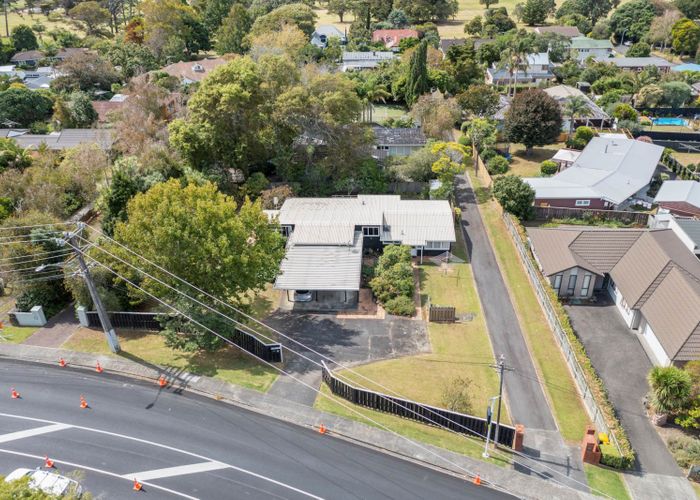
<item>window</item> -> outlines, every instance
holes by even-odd
[[[553,288],[558,292],[560,289],[563,276],[562,274],[559,274],[555,276]]]
[[[577,279],[577,275],[570,275],[568,283],[567,292],[568,295],[573,295],[574,293]]]
[[[379,237],[379,228],[377,227],[364,227],[362,228],[363,232],[363,236],[368,237]]]
[[[445,249],[449,248],[449,244],[448,242],[436,241],[427,241],[425,247],[427,249],[431,249],[436,250]]]
[[[585,274],[584,277],[581,290],[580,292],[580,296],[584,297],[588,296],[589,289],[592,276],[591,274]]]
[[[576,200],[575,205],[578,207],[586,206],[590,206],[590,200]]]
[[[291,227],[287,225],[284,225],[280,227],[280,231],[283,236],[288,238],[291,232]]]

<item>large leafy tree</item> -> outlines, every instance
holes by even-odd
[[[695,22],[686,18],[678,21],[674,24],[671,33],[672,41],[672,45],[675,52],[681,54],[693,54],[697,51],[700,40],[700,29]]]
[[[317,17],[312,8],[305,4],[301,3],[294,3],[280,6],[267,14],[256,19],[251,29],[252,35],[257,35],[268,32],[281,30],[286,25],[295,25],[310,38],[314,30]]]
[[[227,15],[222,21],[216,33],[215,49],[219,54],[234,53],[244,53],[247,48],[248,44],[246,40],[246,36],[250,30],[252,25],[252,21],[247,10],[243,5],[236,3],[231,8]]]
[[[38,42],[32,29],[28,25],[21,24],[13,28],[11,34],[12,43],[16,51],[36,50],[38,47]]]
[[[589,20],[592,26],[601,18],[605,18],[613,7],[619,3],[617,0],[565,0],[556,12],[557,19],[579,14]]]
[[[192,7],[179,0],[145,0],[140,4],[144,17],[144,40],[158,58],[164,60],[182,60],[186,54],[193,54],[209,48],[208,32],[202,23],[199,15]]]
[[[0,123],[7,121],[15,122],[21,126],[26,127],[37,121],[42,121],[49,117],[51,113],[53,102],[48,93],[44,91],[33,91],[26,88],[17,88],[13,87],[1,92],[0,93]]]
[[[110,62],[99,55],[91,52],[81,52],[70,56],[59,64],[60,75],[52,81],[51,85],[52,89],[61,92],[80,90],[85,91],[92,91],[99,89],[108,91],[111,90],[111,85],[119,81],[119,75],[114,67]]]
[[[261,290],[276,277],[284,251],[284,242],[276,226],[270,223],[259,202],[253,203],[247,200],[239,206],[231,197],[223,194],[211,183],[182,185],[180,181],[172,179],[135,196],[128,204],[126,222],[117,222],[114,234],[115,239],[132,250],[209,293],[237,307],[247,308],[249,293]],[[171,289],[151,278],[140,276],[134,270],[118,261],[112,264],[123,275],[140,283],[140,287],[170,303],[174,303],[206,325],[216,324],[217,316],[183,298]],[[190,335],[183,337],[172,331],[166,331],[166,340],[173,346],[191,350],[216,348],[221,344],[212,334],[191,324]],[[154,276],[175,288],[206,302],[211,302],[206,297],[156,269],[151,268]],[[123,249],[113,248],[126,260],[134,260]],[[130,290],[135,299],[143,297],[142,292]]]
[[[492,86],[484,84],[480,84],[471,86],[464,92],[457,95],[457,100],[462,110],[471,115],[479,117],[491,117],[498,109],[500,102],[500,98],[498,93]]]
[[[240,5],[239,0],[207,0],[203,10],[202,17],[203,23],[211,33],[214,33],[219,27],[224,19],[229,13],[232,7],[237,4]]]
[[[503,209],[521,219],[527,219],[530,215],[535,197],[535,192],[532,187],[523,181],[519,176],[514,175],[498,176],[493,183],[493,194],[496,199],[501,205]]]
[[[429,84],[427,62],[427,43],[424,41],[420,43],[411,56],[406,83],[405,98],[407,105],[412,106],[418,99],[418,98],[429,90]]]
[[[522,21],[530,26],[541,24],[545,21],[548,16],[550,9],[550,4],[548,0],[526,0],[522,8]]]
[[[80,3],[68,11],[68,14],[71,18],[81,22],[85,25],[86,32],[90,35],[96,34],[99,30],[100,26],[109,22],[111,18],[110,11],[102,7],[97,1],[89,0]]]
[[[615,37],[620,41],[624,32],[624,39],[636,42],[640,40],[648,33],[653,20],[656,16],[654,7],[650,0],[633,0],[622,5],[615,10],[610,18],[610,26]]]
[[[524,144],[528,155],[532,153],[532,147],[555,143],[561,131],[562,121],[560,105],[554,99],[543,91],[538,89],[522,91],[514,97],[510,109],[506,112],[505,123],[505,133],[510,141]]]
[[[449,18],[457,13],[459,5],[457,0],[396,0],[394,3],[394,8],[403,10],[411,22],[438,20],[444,20]]]
[[[675,0],[673,3],[682,14],[686,17],[690,19],[696,19],[700,17],[700,0]]]
[[[479,118],[477,117],[463,124],[462,129],[465,136],[472,145],[472,149],[473,165],[476,172],[478,169],[478,154],[482,151],[484,147],[492,145],[496,142],[497,135],[497,131],[495,123],[487,118]]]
[[[328,12],[334,14],[338,15],[340,23],[343,23],[345,13],[349,12],[353,9],[353,4],[352,0],[328,0],[327,4],[327,8]]]

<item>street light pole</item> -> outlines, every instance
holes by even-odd
[[[69,243],[73,249],[86,283],[92,300],[94,304],[104,331],[107,341],[112,352],[117,353],[121,351],[120,345],[117,337],[108,315],[101,300],[88,267],[84,259],[77,240],[78,233],[83,229],[84,225],[80,222],[77,231],[66,234]]]
[[[488,448],[490,440],[491,431],[492,423],[493,405],[495,400],[500,398],[500,396],[495,396],[489,399],[489,405],[487,408],[487,429],[485,446],[484,451],[481,456],[484,458],[489,458]]]

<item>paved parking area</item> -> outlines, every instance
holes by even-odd
[[[630,441],[638,456],[638,470],[644,473],[679,476],[681,472],[645,413],[642,400],[649,390],[646,377],[652,365],[634,332],[627,328],[615,305],[608,301],[592,305],[574,305],[566,306],[573,328],[582,341],[595,368],[605,384],[612,402],[629,437]]]
[[[331,314],[305,314],[277,311],[265,319],[266,323],[319,353],[313,353],[288,340],[280,339],[280,342],[314,361],[321,362],[322,355],[345,365],[353,365],[431,351],[426,326],[423,321],[388,316],[384,319],[339,318]],[[280,376],[268,393],[281,396],[309,406],[313,405],[317,393],[288,376]],[[285,370],[308,385],[318,389],[321,377],[320,369],[312,362],[296,356],[287,356]]]

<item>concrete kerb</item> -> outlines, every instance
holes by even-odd
[[[143,381],[151,381],[155,387],[158,377],[163,374],[168,380],[168,388],[185,391],[204,396],[307,428],[316,429],[323,423],[332,436],[451,474],[463,478],[465,469],[481,477],[482,484],[505,487],[520,498],[537,499],[546,497],[552,499],[592,499],[596,497],[541,478],[516,472],[511,469],[480,461],[431,445],[420,443],[420,448],[389,432],[358,422],[316,410],[285,399],[274,397],[208,377],[112,357],[61,349],[15,344],[0,344],[0,357],[57,366],[60,358],[64,359],[69,367],[93,371],[98,360],[105,372]]]

